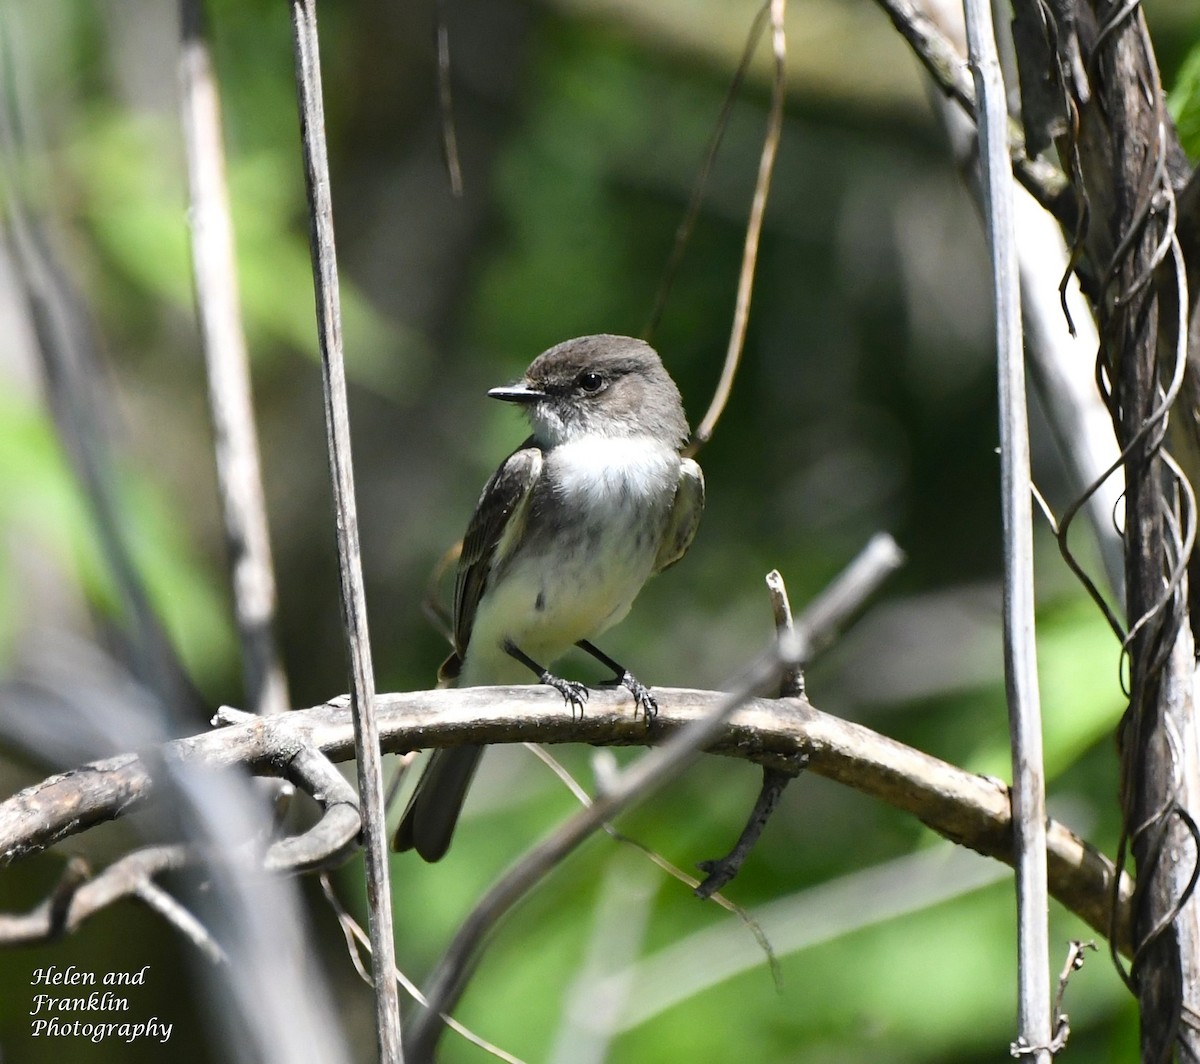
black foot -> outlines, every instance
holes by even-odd
[[[641,708],[644,718],[648,721],[658,715],[658,704],[650,689],[635,677],[626,669],[615,682],[630,691],[635,701],[635,709],[634,714],[636,718],[637,708]]]
[[[635,702],[635,718],[638,707],[642,709],[644,717],[648,721],[657,715],[658,709],[657,701],[647,686],[643,684],[626,669],[587,640],[581,640],[576,645],[608,667],[614,670],[614,676],[610,681],[606,681],[603,686],[623,686],[633,695]]]
[[[584,711],[584,703],[588,700],[589,694],[587,687],[583,683],[563,679],[554,675],[547,671],[542,671],[539,675],[540,682],[553,687],[561,694],[567,704],[571,707],[572,715],[578,710],[581,719]]]

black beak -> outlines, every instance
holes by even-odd
[[[495,388],[488,391],[488,396],[495,399],[520,404],[531,404],[541,400],[547,398],[547,393],[530,387],[523,383],[518,383],[510,386]]]

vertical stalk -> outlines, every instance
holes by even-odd
[[[395,971],[393,927],[384,824],[384,796],[382,763],[375,709],[375,689],[362,574],[352,462],[329,173],[325,139],[315,0],[291,0],[301,129],[310,215],[310,238],[323,377],[329,455],[333,485],[342,605],[351,675],[351,697],[365,853],[366,881],[380,1062],[398,1064],[403,1060]]]
[[[1007,144],[1007,103],[988,0],[964,0],[969,56],[975,82],[985,216],[991,260],[997,338],[1004,549],[1004,622],[1005,668],[1012,748],[1013,779],[1012,794],[1017,876],[1018,928],[1018,1047],[1027,1050],[1038,1064],[1050,1064],[1052,1034],[1048,918],[1045,795],[1041,719],[1036,670],[1032,528],[1032,495],[1011,164]]]

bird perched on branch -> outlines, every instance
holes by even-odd
[[[539,355],[516,384],[491,390],[488,396],[521,406],[531,422],[532,435],[502,463],[485,486],[464,538],[455,587],[453,629],[454,651],[439,671],[439,681],[465,687],[519,683],[529,671],[582,712],[587,687],[548,672],[548,666],[575,645],[614,670],[613,682],[627,688],[647,718],[658,708],[648,687],[589,642],[625,617],[647,578],[680,560],[692,542],[704,505],[704,478],[696,461],[680,456],[689,432],[679,392],[655,351],[643,341],[623,336],[597,335],[568,340]],[[394,842],[397,850],[415,849],[428,862],[444,856],[484,747],[464,746],[434,752],[405,811]]]

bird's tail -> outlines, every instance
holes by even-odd
[[[414,848],[425,861],[436,862],[447,852],[470,785],[483,752],[483,746],[472,745],[434,751],[405,810],[393,841],[393,849],[403,852]],[[462,663],[457,654],[452,654],[438,671],[438,687],[454,687]]]
[[[402,817],[393,844],[398,852],[413,849],[426,861],[434,862],[443,857],[449,847],[466,794],[483,752],[483,746],[470,745],[434,752]]]

